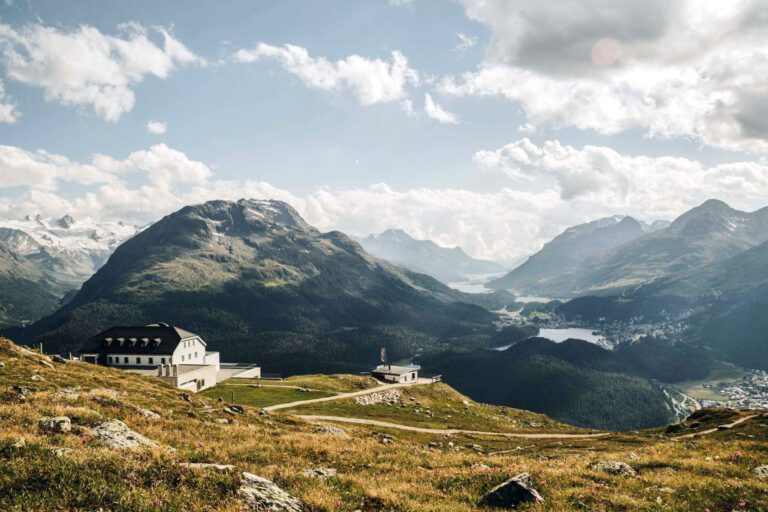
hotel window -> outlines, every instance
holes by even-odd
[[[141,364],[141,359],[140,357],[136,357],[136,364]]]
[[[181,361],[183,362],[185,361],[185,357],[183,354],[181,357]]]
[[[149,364],[153,364],[153,357],[149,357],[148,360],[148,362]]]
[[[161,364],[165,364],[166,362],[166,358],[164,357],[162,358],[161,359]]]
[[[126,355],[126,357],[124,357],[124,363],[127,364],[129,363],[129,359]]]
[[[108,363],[110,363],[111,365],[112,361],[112,357],[110,356],[108,356]]]

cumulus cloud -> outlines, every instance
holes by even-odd
[[[275,60],[288,72],[298,77],[308,87],[327,91],[351,93],[361,105],[366,105],[403,100],[407,98],[407,85],[419,85],[419,76],[417,71],[409,67],[407,59],[400,51],[392,51],[390,60],[370,59],[355,54],[334,62],[322,57],[312,57],[306,48],[289,44],[279,47],[260,42],[254,49],[241,49],[233,56],[238,63],[252,63],[265,59]]]
[[[432,118],[443,124],[455,124],[459,122],[458,117],[454,114],[445,110],[439,105],[434,102],[432,97],[429,93],[425,93],[425,111],[428,117]]]
[[[72,30],[65,30],[36,23],[19,28],[0,23],[0,61],[5,69],[6,76],[22,83],[43,88],[46,100],[72,106],[90,106],[97,115],[108,121],[116,121],[134,107],[135,97],[132,87],[141,82],[149,75],[164,79],[179,66],[189,64],[204,64],[204,60],[197,56],[163,28],[148,29],[137,23],[129,23],[118,26],[118,36],[107,35],[86,24]]]
[[[0,189],[23,188],[18,195],[6,194],[0,201],[0,215],[40,214],[54,216],[68,213],[77,216],[141,223],[153,221],[184,206],[213,199],[266,198],[281,199],[293,205],[312,224],[324,231],[337,229],[352,235],[365,235],[399,227],[417,238],[431,239],[444,246],[460,246],[474,256],[511,263],[532,252],[570,225],[611,215],[628,214],[644,220],[671,219],[707,199],[716,197],[746,211],[765,206],[765,192],[768,188],[768,163],[738,162],[709,166],[684,158],[627,156],[604,147],[590,146],[579,148],[552,141],[537,145],[525,138],[497,149],[477,152],[474,162],[485,172],[503,172],[510,180],[510,186],[496,191],[480,192],[451,188],[426,187],[398,190],[382,182],[365,187],[334,188],[324,187],[299,195],[263,181],[218,179],[207,165],[163,144],[132,152],[123,159],[97,154],[87,163],[79,163],[61,155],[0,145]],[[70,181],[82,184],[75,189],[58,185]]]
[[[482,169],[504,173],[518,183],[533,183],[558,190],[562,201],[578,208],[586,203],[598,204],[602,208],[656,218],[670,218],[693,206],[712,198],[721,198],[739,207],[753,209],[764,206],[766,201],[765,190],[768,190],[768,165],[757,162],[740,162],[706,166],[695,160],[665,156],[655,157],[622,155],[611,148],[587,145],[580,149],[554,141],[547,141],[539,147],[526,138],[493,150],[478,151],[473,158]]]
[[[16,108],[16,106],[6,94],[3,81],[0,79],[0,123],[14,124],[19,119],[20,115]]]
[[[149,133],[156,134],[160,135],[166,133],[167,129],[167,123],[151,120],[146,123],[146,128]]]
[[[532,124],[591,129],[606,135],[637,128],[652,136],[694,138],[709,146],[736,150],[768,151],[768,125],[754,108],[768,102],[768,63],[764,42],[768,36],[768,6],[761,1],[723,2],[716,0],[651,0],[645,3],[604,0],[577,0],[570,2],[510,2],[503,0],[461,0],[468,17],[487,26],[492,36],[485,60],[475,71],[444,79],[441,85],[442,92],[460,95],[497,95],[521,104]]]

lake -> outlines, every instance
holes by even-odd
[[[492,280],[500,277],[504,275],[504,273],[495,273],[493,274],[485,274],[465,276],[463,281],[447,283],[448,286],[459,291],[466,293],[490,293],[495,291],[484,286]]]
[[[593,330],[582,328],[545,328],[540,330],[538,337],[546,338],[558,343],[560,343],[568,339],[580,339],[595,344],[604,348],[610,348],[611,344],[601,336],[593,334]],[[512,345],[496,347],[492,350],[503,351]]]

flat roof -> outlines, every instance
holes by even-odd
[[[390,365],[380,365],[374,369],[372,373],[375,373],[391,375],[403,375],[408,373],[415,372],[419,371],[420,367],[410,367]]]

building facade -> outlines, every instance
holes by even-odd
[[[380,365],[371,372],[372,376],[385,382],[392,383],[401,383],[418,382],[418,376],[419,368],[389,365]]]

